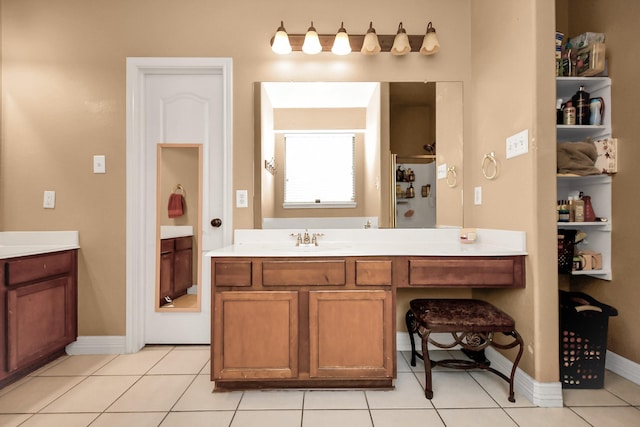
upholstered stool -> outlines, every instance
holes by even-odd
[[[406,314],[406,321],[412,348],[411,365],[416,366],[416,355],[425,361],[425,396],[429,399],[433,398],[432,377],[431,368],[437,365],[458,369],[469,369],[476,368],[490,371],[505,380],[509,385],[508,401],[515,402],[513,386],[514,378],[517,367],[523,352],[523,341],[515,328],[515,321],[508,315],[492,305],[484,301],[473,299],[415,299],[410,302],[410,309]],[[488,363],[482,359],[472,360],[447,359],[438,361],[430,360],[428,350],[428,342],[438,347],[447,349],[459,345],[464,349],[476,352],[491,346],[500,349],[509,349],[520,346],[509,377],[490,367]],[[453,338],[453,343],[443,344],[435,341],[429,336],[433,332],[450,332]],[[493,334],[499,332],[511,337],[513,341],[507,344],[495,343]],[[415,348],[413,333],[418,333],[422,340],[422,354],[418,353]]]

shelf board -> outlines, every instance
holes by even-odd
[[[603,269],[599,270],[580,270],[572,271],[571,275],[575,275],[576,276],[580,275],[584,275],[596,277],[605,280],[611,280],[612,278],[611,270],[606,269]]]

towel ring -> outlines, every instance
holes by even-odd
[[[448,187],[453,188],[457,185],[457,175],[455,170],[455,166],[451,166],[447,169],[446,182],[448,186]]]
[[[494,152],[484,155],[482,162],[482,167],[481,165],[483,175],[486,179],[491,180],[495,179],[498,174],[498,164]],[[493,173],[489,174],[487,171],[492,164],[493,166]]]
[[[173,193],[178,194],[179,192],[184,196],[186,197],[186,191],[182,185],[181,184],[177,184],[176,188],[173,191]]]

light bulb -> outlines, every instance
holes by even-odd
[[[332,53],[339,55],[346,55],[351,53],[351,48],[348,35],[345,28],[341,22],[341,26],[336,35],[332,49]]]
[[[292,50],[289,40],[288,35],[285,30],[283,25],[283,21],[281,21],[281,24],[273,38],[272,45],[272,51],[277,54],[289,54]]]
[[[402,25],[400,22],[397,33],[394,39],[393,45],[391,49],[391,53],[397,56],[404,55],[410,52],[411,48],[408,37],[405,30]]]
[[[365,55],[375,55],[381,51],[381,47],[375,30],[372,26],[372,22],[370,22],[370,26],[365,36],[361,50],[361,53]]]
[[[432,55],[438,52],[440,47],[435,28],[433,28],[432,24],[433,23],[429,22],[427,29],[420,51],[421,54],[426,55]]]
[[[320,53],[322,51],[322,47],[319,40],[319,37],[313,25],[313,20],[305,36],[304,42],[302,47],[302,51],[307,54],[311,54],[311,55]]]

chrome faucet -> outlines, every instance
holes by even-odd
[[[309,234],[308,229],[305,229],[304,236],[302,240],[303,244],[309,244],[311,243],[311,239]]]

